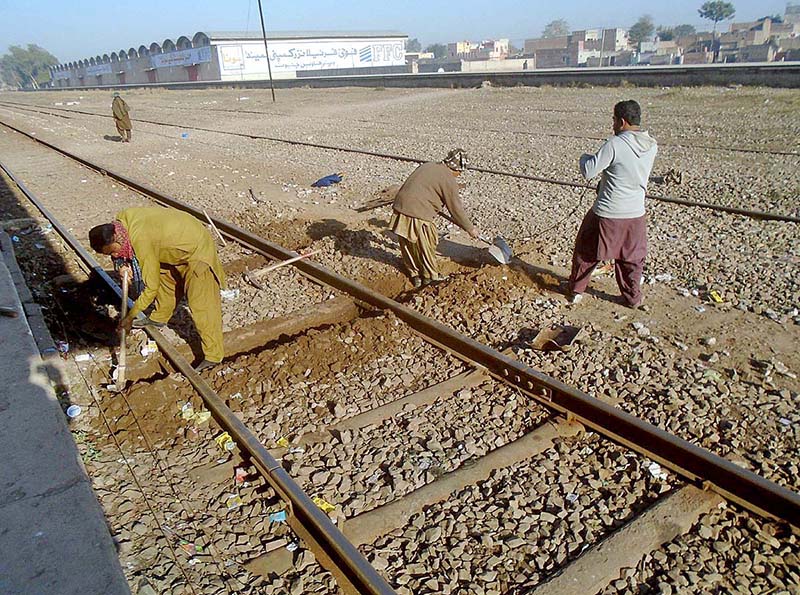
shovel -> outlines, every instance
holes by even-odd
[[[125,377],[126,373],[126,331],[122,327],[121,332],[120,345],[118,355],[118,359],[116,371],[117,375],[114,385],[109,385],[109,389],[115,392],[121,392],[125,387],[126,381]],[[127,313],[129,280],[128,277],[128,269],[124,267],[122,275],[122,292],[121,319],[124,319]]]
[[[490,246],[489,251],[490,255],[501,264],[505,265],[509,264],[513,256],[513,251],[505,239],[499,235],[495,236],[494,240],[490,240],[488,236],[483,235],[479,236],[479,240]],[[453,218],[445,213],[438,213],[443,217],[454,224],[458,225]]]
[[[503,237],[497,234],[492,242],[487,236],[480,236],[479,239],[486,244],[490,246],[488,250],[491,256],[501,264],[505,265],[509,264],[513,256],[513,253],[511,248]]]
[[[246,281],[258,289],[263,290],[264,286],[258,281],[268,273],[276,269],[306,258],[321,252],[321,248],[313,251],[307,252],[280,262],[271,265],[259,271],[255,272],[246,271],[243,276]]]

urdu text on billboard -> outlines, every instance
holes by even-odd
[[[161,54],[156,54],[151,56],[152,68],[158,68],[181,66],[190,66],[194,64],[211,62],[211,46],[204,46],[204,47],[182,50]]]
[[[102,63],[104,64],[99,64],[87,66],[85,69],[86,74],[90,76],[99,76],[112,73],[111,65],[107,63]]]
[[[337,41],[268,41],[270,62],[273,72],[291,72],[308,70],[341,69],[380,66],[401,66],[405,64],[404,40],[385,39],[356,41],[341,40]],[[267,61],[263,43],[248,42],[236,45],[223,45],[219,46],[221,67],[223,71],[247,74],[267,72]]]

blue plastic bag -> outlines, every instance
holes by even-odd
[[[313,183],[311,187],[327,187],[338,183],[342,181],[342,176],[338,174],[331,174],[320,179]]]

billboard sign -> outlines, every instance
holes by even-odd
[[[292,40],[268,41],[269,56],[273,73],[290,73],[298,71],[333,69],[346,69],[377,66],[401,66],[405,64],[405,44],[403,39],[386,38],[380,39],[318,41],[314,40]],[[220,46],[222,72],[249,74],[267,73],[267,61],[263,42],[244,42],[238,45]]]
[[[211,46],[205,46],[198,48],[194,48],[166,53],[151,55],[152,68],[158,68],[181,66],[190,66],[194,64],[211,62]]]
[[[94,76],[99,76],[112,73],[111,65],[107,63],[103,64],[99,64],[87,66],[85,71],[87,75]]]

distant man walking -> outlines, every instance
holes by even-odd
[[[636,101],[628,100],[615,104],[613,112],[613,136],[606,141],[594,155],[584,154],[579,161],[581,173],[587,180],[602,174],[594,204],[584,218],[576,239],[569,283],[569,298],[571,303],[578,303],[587,287],[594,269],[600,261],[614,259],[616,279],[624,304],[635,309],[643,303],[640,284],[647,251],[647,236],[645,206],[646,188],[657,152],[657,143],[647,132],[640,129],[641,109]]]
[[[134,207],[120,212],[114,222],[96,226],[89,231],[91,249],[116,259],[123,258],[135,273],[140,272],[144,287],[127,316],[119,325],[124,328],[141,328],[148,325],[163,326],[169,321],[179,300],[185,294],[200,338],[204,356],[195,369],[199,371],[212,367],[223,360],[223,338],[220,288],[225,286],[225,275],[218,258],[214,241],[202,223],[190,215],[174,209],[154,207]],[[149,318],[137,319],[138,315],[155,301],[156,305]]]
[[[393,206],[393,214],[389,228],[398,236],[403,262],[415,288],[432,283],[439,283],[449,278],[440,274],[436,254],[438,236],[434,221],[436,216],[445,206],[457,224],[475,238],[479,237],[479,232],[466,215],[458,195],[459,191],[456,177],[467,167],[467,155],[462,149],[453,149],[441,163],[430,162],[422,164],[409,176],[396,195]]]
[[[119,92],[113,92],[112,112],[118,133],[123,142],[130,142],[132,126],[129,114],[129,108],[127,104],[121,97]]]

